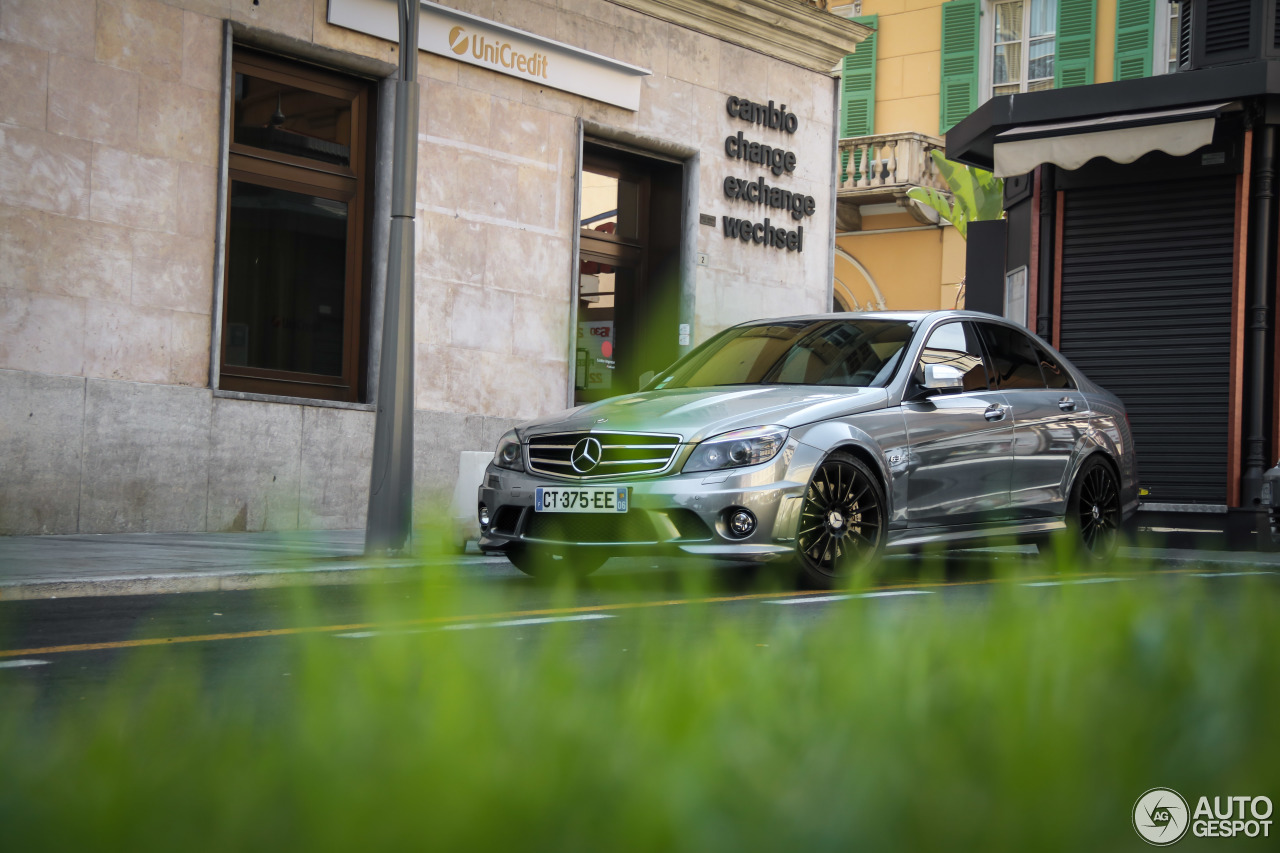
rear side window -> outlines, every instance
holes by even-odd
[[[1051,389],[1070,389],[1075,387],[1068,372],[1062,368],[1057,359],[1043,347],[1037,346],[1036,350],[1040,358],[1040,367],[1047,387]]]
[[[1040,366],[1041,357],[1037,347],[1027,335],[1012,328],[982,322],[979,326],[990,356],[998,387],[1003,390],[1022,389],[1044,389],[1046,385]]]

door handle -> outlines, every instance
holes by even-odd
[[[1072,398],[1064,397],[1059,400],[1058,405],[1059,409],[1064,412],[1073,412],[1076,408],[1076,403]]]
[[[993,404],[984,411],[984,418],[989,421],[994,422],[1003,420],[1006,414],[1006,408],[999,404]]]

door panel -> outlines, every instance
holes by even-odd
[[[970,524],[1007,517],[1010,485],[1010,464],[1014,439],[1013,420],[1003,394],[983,391],[939,396],[927,401],[908,403],[903,406],[910,447],[908,523],[912,527]],[[998,408],[1002,416],[997,420],[986,419]]]
[[[1083,394],[1074,389],[1007,390],[1004,394],[1012,409],[1014,437],[1010,492],[1011,514],[1017,518],[1063,516],[1070,484],[1064,482],[1070,467],[1072,456],[1088,426],[1087,402]]]
[[[985,344],[997,385],[1012,408],[1014,439],[1010,487],[1010,515],[1015,518],[1062,517],[1069,487],[1064,481],[1071,466],[1072,455],[1088,425],[1087,401],[1058,363],[1058,358],[1023,331],[1004,325],[982,322],[976,324]]]
[[[910,449],[908,468],[908,525],[914,527],[961,525],[999,519],[1007,516],[1014,434],[1013,421],[1005,395],[990,389],[990,373],[972,323],[950,322],[933,329],[914,370],[909,399],[902,407]],[[945,364],[963,373],[962,388],[946,391],[928,391],[923,388],[925,364]]]

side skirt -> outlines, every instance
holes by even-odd
[[[910,548],[936,544],[955,547],[959,542],[999,539],[1038,539],[1066,529],[1066,522],[1062,519],[1051,519],[993,525],[970,525],[955,527],[911,528],[890,532],[886,549]]]

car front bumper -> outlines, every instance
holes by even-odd
[[[817,449],[791,439],[773,461],[746,468],[651,477],[567,480],[505,469],[489,464],[477,500],[490,511],[490,524],[482,529],[480,548],[487,550],[504,550],[527,545],[562,552],[583,548],[603,550],[616,557],[656,554],[680,554],[720,560],[763,562],[792,556],[802,500],[813,469],[823,458]],[[610,486],[628,488],[628,512],[614,514],[537,512],[533,506],[536,487]],[[739,537],[729,532],[728,515],[740,508],[749,510],[758,521],[753,533]]]

